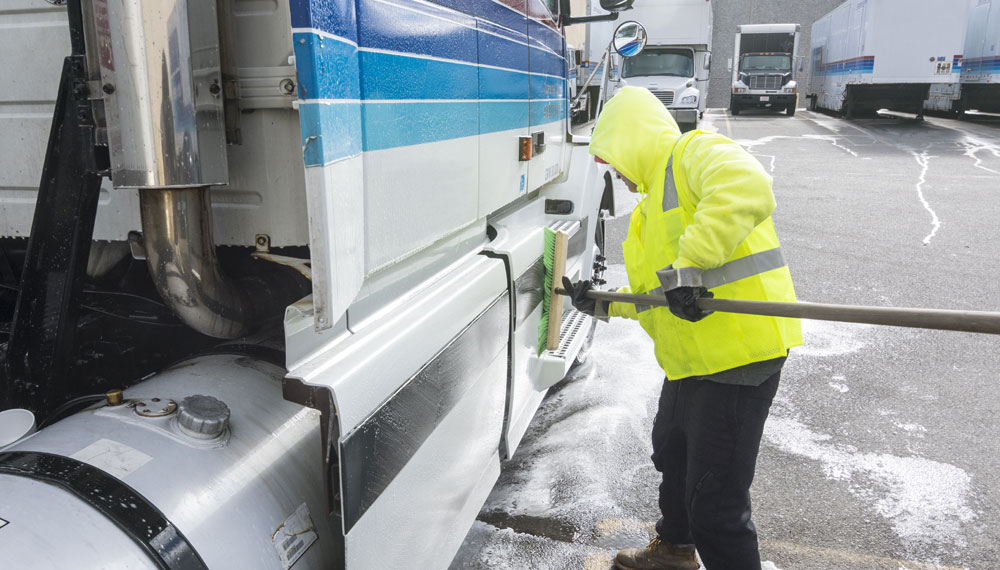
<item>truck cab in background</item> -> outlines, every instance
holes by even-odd
[[[637,0],[628,16],[646,27],[649,40],[644,51],[637,56],[626,59],[620,63],[620,79],[615,88],[627,85],[647,88],[664,104],[673,115],[682,131],[693,130],[706,108],[711,57],[713,20],[712,3],[708,0]]]
[[[737,25],[732,66],[732,87],[730,111],[733,115],[739,115],[742,110],[750,108],[766,108],[785,112],[790,116],[794,115],[798,101],[798,87],[796,76],[801,67],[798,52],[800,28],[798,24]]]

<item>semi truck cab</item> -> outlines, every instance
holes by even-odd
[[[695,71],[697,67],[695,50],[688,47],[662,46],[651,46],[638,56],[624,60],[620,77],[630,85],[644,87],[650,90],[671,112],[683,132],[695,128],[703,105],[703,99],[699,83],[703,81],[696,77]]]
[[[739,25],[735,43],[732,90],[730,108],[732,114],[737,115],[745,108],[767,108],[786,111],[789,116],[794,115],[797,103],[798,89],[796,78],[799,24],[771,24],[767,25]]]

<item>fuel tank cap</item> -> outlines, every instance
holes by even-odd
[[[230,411],[227,405],[215,397],[203,395],[193,395],[185,398],[180,402],[177,417],[178,425],[184,433],[192,437],[202,439],[209,439],[217,437],[223,434],[228,426]]]

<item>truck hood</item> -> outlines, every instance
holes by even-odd
[[[692,80],[694,77],[662,76],[635,76],[623,79],[629,86],[643,87],[652,91],[663,90],[670,90],[679,91],[685,89],[687,82]]]

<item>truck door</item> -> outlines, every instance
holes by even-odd
[[[566,128],[564,123],[567,113],[566,90],[567,63],[564,57],[564,39],[557,26],[557,0],[527,0],[530,85],[529,99],[530,103],[530,129],[534,145],[534,155],[529,163],[528,184],[529,191],[535,189],[559,176],[561,172],[562,138]]]

